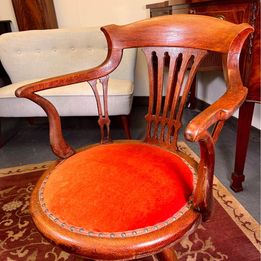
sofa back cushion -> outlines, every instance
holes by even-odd
[[[87,27],[85,28],[63,29],[37,30],[7,33],[0,36],[0,59],[5,69],[13,83],[31,79],[44,78],[60,75],[87,69],[98,65],[105,60],[107,53],[107,43],[105,37],[98,27]],[[130,80],[134,80],[134,70],[136,54],[136,50],[130,49],[124,51],[123,59],[119,67],[113,72],[111,77],[118,79]]]

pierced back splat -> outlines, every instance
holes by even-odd
[[[98,91],[97,84],[97,80],[94,80],[88,81],[92,89],[96,100],[99,118],[98,123],[100,127],[101,135],[101,143],[106,143],[111,141],[110,132],[110,121],[108,113],[108,86],[109,76],[104,76],[106,77],[99,78],[99,82],[101,83],[103,92],[102,98],[103,100],[103,107],[102,105],[100,96]]]
[[[149,87],[150,91],[148,112],[146,116],[147,125],[145,141],[151,143],[158,143],[162,146],[168,147],[173,149],[177,149],[177,144],[178,132],[182,125],[181,120],[182,115],[188,94],[199,64],[209,51],[189,48],[163,47],[146,47],[142,49],[145,54],[148,65],[149,81]],[[166,89],[166,94],[164,95],[164,89]],[[187,77],[185,77],[187,71],[188,73]],[[165,77],[167,81],[163,81]]]

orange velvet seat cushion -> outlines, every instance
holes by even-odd
[[[68,159],[57,165],[48,178],[43,190],[43,199],[47,209],[55,217],[72,226],[81,227],[88,231],[117,232],[137,229],[155,225],[168,219],[183,207],[188,201],[193,189],[193,175],[190,169],[179,156],[156,146],[140,143],[116,143],[96,146],[76,154]]]

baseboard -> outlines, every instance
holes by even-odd
[[[149,102],[148,96],[134,96],[133,99],[133,106],[148,106],[148,100]]]

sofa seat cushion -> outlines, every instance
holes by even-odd
[[[90,86],[87,82],[83,82],[75,84],[38,92],[38,94],[46,98],[55,105],[61,117],[62,116],[93,116],[97,115],[97,110],[96,101],[94,97],[93,92]],[[23,85],[41,80],[42,79],[34,79],[16,83],[0,88],[0,117],[37,117],[46,116],[45,112],[36,104],[29,100],[15,97],[15,90]],[[127,115],[130,113],[132,102],[132,96],[134,87],[132,81],[115,79],[109,79],[108,89],[109,99],[108,97],[109,115]],[[101,84],[98,81],[98,89],[100,94],[102,94]]]
[[[45,213],[66,227],[75,229],[80,228],[85,231],[100,232],[116,232],[133,230],[155,226],[159,227],[178,218],[181,212],[185,212],[189,207],[189,199],[192,194],[195,181],[192,167],[178,155],[154,145],[132,142],[134,143],[118,143],[95,146],[78,153],[58,164],[42,182],[40,192],[41,204]]]

